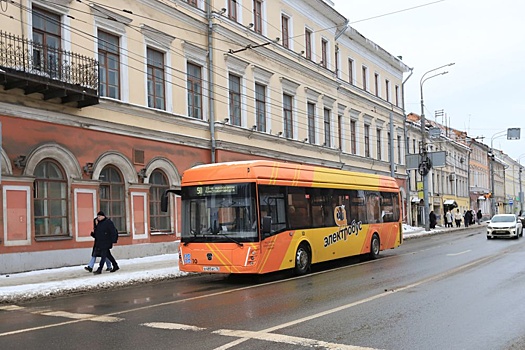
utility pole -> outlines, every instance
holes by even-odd
[[[426,123],[424,111],[423,86],[424,82],[432,78],[449,73],[447,71],[435,74],[425,78],[428,73],[441,69],[445,67],[454,65],[456,63],[451,63],[432,69],[424,73],[420,81],[421,112],[421,120],[422,148],[420,153],[421,155],[421,163],[419,164],[418,171],[422,177],[423,181],[423,195],[424,205],[423,218],[425,225],[425,230],[430,231],[429,214],[429,209],[428,176],[427,176],[432,167],[430,159],[427,153],[426,134]]]

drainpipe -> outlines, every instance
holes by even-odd
[[[405,84],[410,77],[412,76],[414,68],[410,68],[410,73],[406,79],[402,83],[401,91],[402,95],[401,97],[402,105],[402,109],[404,120],[404,127],[403,127],[405,150],[405,156],[408,152],[408,146],[406,142],[407,134],[407,121],[405,107]],[[407,224],[411,225],[412,222],[411,217],[412,212],[411,208],[412,204],[410,196],[410,170],[407,169],[406,171],[408,183],[408,189],[407,220]],[[406,165],[406,156],[405,158],[405,167]]]
[[[213,30],[212,11],[211,0],[206,0],[206,10],[208,22],[207,45],[207,63],[208,85],[208,107],[209,109],[208,116],[210,132],[211,149],[211,163],[216,163],[216,149],[215,128],[214,105],[214,85],[213,81],[214,76],[213,63],[213,40],[212,36]]]

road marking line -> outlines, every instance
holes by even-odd
[[[46,316],[51,316],[68,318],[78,320],[86,320],[98,322],[118,322],[124,320],[121,318],[103,315],[102,316],[90,314],[73,313],[62,311],[52,311],[40,312],[36,312],[31,312],[34,314],[38,314]]]
[[[178,330],[184,330],[199,331],[206,330],[206,328],[202,328],[194,326],[174,323],[154,322],[150,323],[144,323],[141,325],[148,327],[161,329]]]
[[[466,253],[471,252],[471,250],[467,250],[462,252],[456,253],[452,253],[446,255],[448,256],[456,256],[461,255]]]
[[[332,343],[306,338],[270,333],[246,331],[241,331],[221,329],[211,333],[213,333],[226,336],[254,339],[265,341],[269,341],[277,343],[281,343],[293,345],[306,346],[314,348],[320,348],[344,350],[379,350],[374,348]]]

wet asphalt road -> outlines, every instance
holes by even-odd
[[[525,237],[518,240],[487,240],[481,229],[449,233],[409,240],[397,249],[383,252],[379,260],[363,262],[356,258],[316,266],[311,274],[298,278],[282,273],[260,276],[229,277],[214,275],[193,276],[160,283],[8,306],[0,305],[0,349],[22,349],[53,348],[70,349],[101,348],[118,349],[389,349],[525,349],[525,304],[522,299],[525,292]]]

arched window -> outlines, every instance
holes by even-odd
[[[105,213],[106,217],[110,218],[119,232],[126,232],[125,199],[125,185],[120,171],[114,166],[109,165],[104,167],[100,174],[100,179],[101,181],[99,193],[100,203],[100,209]]]
[[[34,215],[35,237],[63,236],[68,235],[67,198],[67,184],[66,177],[60,165],[54,161],[50,160],[44,160],[36,166],[34,174],[36,178],[34,185]]]
[[[161,212],[161,197],[164,191],[168,189],[169,187],[168,181],[166,176],[161,170],[155,170],[149,175],[150,191],[150,200],[149,204],[150,208],[150,226],[152,232],[170,232],[170,217],[169,212]]]

